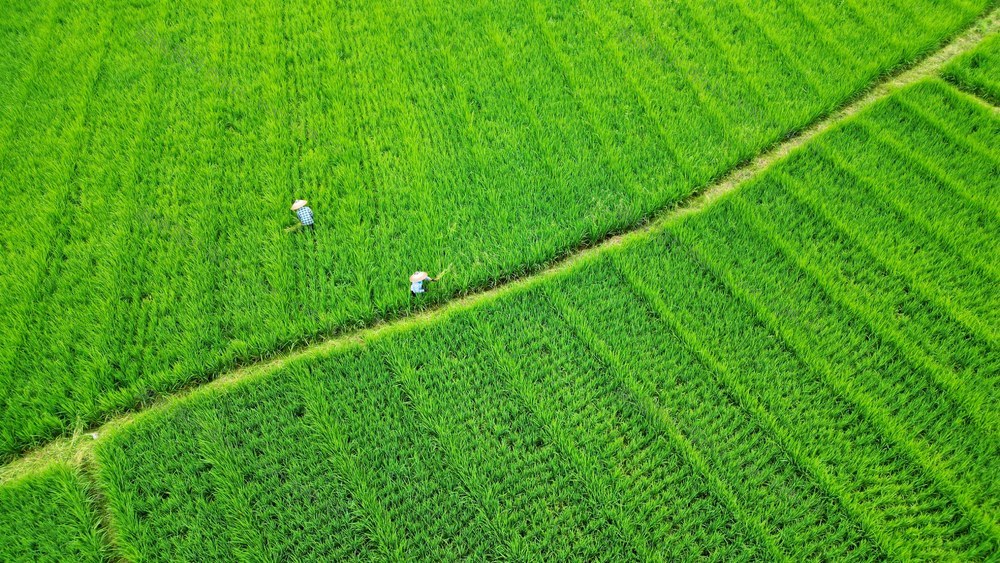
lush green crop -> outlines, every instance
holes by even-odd
[[[982,42],[976,49],[965,54],[955,60],[944,69],[943,74],[947,79],[964,89],[982,96],[986,98],[994,104],[1000,104],[1000,34],[995,34]]]
[[[97,524],[97,518],[86,488],[77,474],[66,465],[54,465],[42,471],[25,476],[17,480],[0,485],[0,560],[7,562],[24,561],[104,561],[105,544]]]
[[[453,267],[428,302],[520,275],[573,248],[638,223],[842,103],[888,70],[934,45],[981,13],[988,0],[909,0],[905,2],[726,0],[707,2],[523,2],[499,6],[486,1],[294,2],[110,1],[86,3],[4,2],[0,23],[0,457],[214,373],[233,363],[421,306],[410,301],[405,277],[414,270]],[[284,232],[293,219],[287,207],[297,196],[310,199],[319,219],[316,231]]]
[[[938,80],[928,80],[893,96],[817,139],[713,207],[583,261],[569,271],[415,330],[397,331],[332,357],[294,363],[264,379],[198,395],[157,414],[148,414],[100,444],[96,457],[120,543],[129,558],[205,560],[252,554],[273,559],[367,557],[439,560],[496,558],[607,560],[616,559],[986,559],[1000,551],[1000,399],[996,246],[1000,118]]]

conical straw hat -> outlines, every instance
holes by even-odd
[[[296,200],[291,207],[291,210],[295,211],[306,205],[308,203],[307,200],[303,200],[299,199],[301,200]]]
[[[418,271],[411,275],[408,279],[412,282],[416,282],[421,281],[429,277],[426,272]]]

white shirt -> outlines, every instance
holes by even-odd
[[[418,281],[411,283],[411,292],[416,293],[424,293],[425,291],[423,287],[423,280]]]

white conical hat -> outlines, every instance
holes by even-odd
[[[429,278],[429,276],[426,272],[418,271],[411,275],[408,279],[412,282],[417,282]]]
[[[303,200],[299,199],[301,200],[296,200],[291,207],[291,210],[295,211],[301,208],[307,204],[307,200]]]

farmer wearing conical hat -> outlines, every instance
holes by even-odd
[[[302,225],[311,228],[315,228],[313,212],[307,205],[307,200],[296,200],[291,207],[291,209],[296,215]]]
[[[411,283],[410,290],[413,296],[424,293],[426,291],[423,286],[424,282],[432,282],[437,281],[437,278],[431,278],[426,272],[418,271],[413,274],[408,278]]]
[[[451,264],[439,273],[437,277],[430,277],[427,272],[419,271],[415,272],[409,277],[411,294],[415,296],[426,291],[423,284],[426,282],[437,282],[451,269],[452,265]]]

